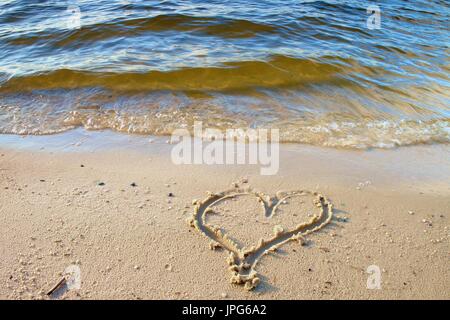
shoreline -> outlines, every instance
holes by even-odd
[[[81,286],[79,290],[68,290],[59,299],[387,299],[449,299],[450,275],[448,268],[448,242],[450,222],[450,167],[449,145],[428,145],[386,150],[340,150],[301,145],[280,145],[280,172],[273,176],[260,176],[258,165],[173,165],[170,160],[170,145],[162,138],[134,137],[106,132],[75,131],[61,135],[40,137],[0,136],[0,220],[2,225],[0,275],[0,297],[10,299],[50,299],[45,293],[57,283],[67,266],[76,265],[81,269]],[[226,250],[210,250],[208,240],[187,225],[186,220],[194,212],[193,199],[205,200],[207,191],[220,192],[229,189],[235,181],[271,196],[281,190],[307,190],[324,194],[334,206],[335,213],[330,225],[306,237],[306,244],[286,243],[276,252],[262,258],[256,269],[262,282],[251,292],[230,283]],[[255,245],[261,238],[270,239],[276,224],[289,229],[308,218],[311,208],[293,199],[279,215],[267,220],[258,211],[259,206],[250,199],[218,205],[218,213],[210,221],[224,229],[242,246]],[[367,289],[367,268],[374,265],[381,269],[381,290]]]

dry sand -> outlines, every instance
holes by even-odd
[[[450,299],[449,243],[450,213],[450,146],[426,146],[403,148],[396,150],[348,151],[293,145],[282,146],[279,175],[261,177],[258,166],[175,166],[170,160],[170,146],[160,139],[150,144],[147,139],[135,139],[134,147],[126,147],[129,137],[104,133],[78,133],[52,137],[27,137],[2,136],[0,142],[0,299],[51,299],[46,294],[60,279],[67,266],[77,265],[81,272],[81,289],[64,292],[53,298],[66,299],[399,299]],[[207,191],[218,192],[229,189],[235,181],[273,196],[278,190],[307,190],[324,194],[334,204],[335,212],[330,224],[306,237],[306,243],[290,242],[260,260],[256,267],[261,283],[252,292],[230,282],[226,250],[210,250],[208,240],[185,222],[194,212],[193,199],[205,199]],[[254,198],[242,197],[221,202],[207,221],[221,228],[241,247],[256,245],[260,238],[270,238],[278,226],[288,229],[308,220],[316,209],[310,199],[289,199],[273,218],[266,218],[260,204]],[[380,266],[381,274],[381,289],[367,289],[367,268],[372,265]]]

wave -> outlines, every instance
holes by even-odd
[[[123,91],[169,90],[180,91],[200,91],[204,90],[217,91],[240,90],[258,87],[269,88],[295,86],[306,84],[322,83],[351,84],[342,76],[351,71],[345,69],[344,64],[350,65],[355,62],[349,61],[340,65],[306,59],[291,58],[287,56],[278,55],[273,57],[268,61],[253,61],[225,62],[219,67],[202,67],[186,68],[170,71],[151,71],[144,73],[123,73],[82,71],[63,69],[44,73],[12,78],[1,85],[0,92],[14,92],[53,89],[73,89],[87,87],[101,87],[112,90]]]
[[[25,35],[19,34],[6,39],[9,44],[14,45],[30,45],[42,43],[56,47],[64,47],[69,48],[83,46],[92,42],[113,38],[132,36],[136,36],[143,33],[152,32],[181,31],[225,38],[247,38],[265,34],[276,33],[283,28],[278,26],[241,19],[237,19],[214,17],[191,16],[179,14],[162,14],[152,17],[116,20],[100,23],[96,23],[85,25],[78,29],[70,30],[57,30],[51,29],[46,32],[41,30],[37,31],[33,34],[29,33]]]
[[[330,147],[357,149],[380,148],[391,148],[421,144],[450,143],[450,118],[422,120],[386,119],[361,119],[352,115],[340,116],[326,115],[306,118],[286,119],[280,119],[264,123],[256,124],[249,118],[228,114],[210,107],[198,106],[185,109],[171,108],[162,111],[156,107],[147,109],[143,112],[106,109],[93,105],[89,105],[75,110],[61,110],[55,114],[41,110],[24,112],[18,107],[10,107],[0,106],[0,134],[39,135],[46,135],[59,133],[81,127],[87,130],[111,130],[128,134],[170,136],[174,130],[182,128],[192,132],[194,121],[202,121],[203,128],[212,128],[224,131],[231,128],[249,129],[264,128],[279,129],[281,143],[299,143]]]

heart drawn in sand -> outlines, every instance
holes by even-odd
[[[202,201],[194,200],[195,208],[193,215],[188,221],[189,225],[197,230],[211,241],[210,246],[211,249],[224,248],[230,252],[227,262],[232,273],[230,281],[234,284],[244,285],[247,290],[252,290],[259,284],[260,280],[255,269],[256,265],[261,258],[263,256],[277,250],[282,245],[290,241],[296,241],[304,243],[304,236],[312,233],[321,229],[329,223],[333,216],[333,206],[324,196],[314,192],[308,191],[291,191],[285,192],[281,191],[277,192],[275,197],[270,197],[262,193],[249,188],[241,188],[237,187],[233,189],[218,193],[209,193],[208,197]],[[210,225],[205,221],[208,214],[213,212],[212,207],[225,200],[238,197],[243,195],[252,195],[261,203],[266,217],[270,217],[274,215],[280,205],[290,198],[308,195],[315,196],[314,204],[319,210],[319,214],[314,214],[310,220],[299,224],[291,230],[275,229],[275,233],[270,239],[260,239],[257,245],[249,247],[241,248],[225,233],[218,227]]]

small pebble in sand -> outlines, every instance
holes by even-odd
[[[223,298],[227,298],[228,297],[227,293],[223,292],[222,294],[221,292],[221,297]]]
[[[174,197],[174,194],[171,192],[169,192],[168,195],[168,197]]]
[[[104,182],[100,182],[96,185],[100,186],[104,186],[106,184]]]
[[[165,267],[166,271],[170,271],[169,272],[173,270],[171,269],[173,269],[171,264],[166,264]]]
[[[282,226],[280,225],[275,225],[273,229],[273,233],[277,236],[278,236],[284,232],[284,230]]]
[[[130,185],[130,186],[135,187],[138,185],[134,182],[133,181]]]
[[[410,215],[414,215],[414,212],[412,211],[408,211],[408,212]]]
[[[79,166],[83,168],[85,166],[82,164]]]
[[[134,268],[135,270],[139,270],[141,268],[137,265],[135,265]]]

